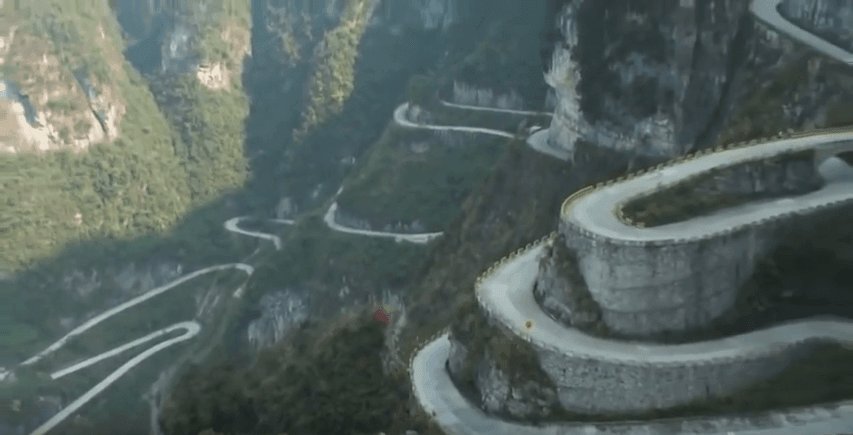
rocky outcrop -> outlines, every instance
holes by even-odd
[[[572,326],[582,330],[594,330],[601,332],[604,328],[601,318],[601,309],[591,296],[577,266],[577,261],[565,247],[563,239],[559,237],[548,248],[540,261],[536,284],[533,289],[535,298],[545,312],[565,325]]]
[[[552,49],[546,57],[546,80],[555,92],[557,105],[549,132],[551,145],[573,151],[579,141],[632,156],[670,157],[717,143],[721,139],[774,135],[778,129],[832,123],[834,101],[839,97],[827,91],[830,87],[838,91],[837,79],[826,73],[821,59],[804,62],[803,56],[810,54],[809,50],[769,29],[749,15],[748,2],[725,0],[668,0],[656,3],[600,2],[589,0],[565,0],[558,16]],[[805,2],[787,1],[781,8],[818,33],[848,40],[853,7],[842,0],[814,0]]]
[[[463,104],[482,107],[487,107],[505,109],[525,109],[525,103],[523,97],[513,90],[505,94],[497,93],[491,89],[480,88],[476,86],[460,82],[454,81],[453,86],[452,103]]]
[[[127,52],[129,59],[139,71],[147,74],[162,73],[172,75],[193,74],[202,85],[211,90],[217,91],[239,87],[244,58],[251,54],[250,37],[249,8],[236,8],[218,0],[201,3],[169,3],[150,1],[118,0],[114,5],[115,14],[131,42]]]
[[[530,377],[531,373],[538,370],[534,367],[514,365],[504,359],[512,356],[507,353],[508,337],[472,343],[452,336],[447,366],[448,370],[460,384],[467,380],[468,387],[474,390],[468,392],[475,395],[483,410],[491,414],[521,419],[541,418],[551,415],[558,404],[557,391],[545,378],[541,379]],[[508,351],[520,358],[525,358],[518,355],[519,350]]]
[[[84,62],[79,59],[62,58],[58,53],[68,42],[36,31],[29,26],[14,27],[0,42],[0,64],[13,63],[17,68],[0,78],[0,117],[3,131],[0,135],[0,152],[27,152],[66,149],[81,151],[95,144],[111,141],[119,137],[121,121],[126,111],[125,97],[120,90],[116,79],[108,74],[122,75],[120,46],[109,38],[105,30],[109,28],[109,21],[100,21],[95,35],[89,33],[91,47],[104,53],[98,64]]]
[[[249,324],[247,332],[247,338],[249,343],[256,352],[280,342],[293,328],[297,327],[307,319],[309,312],[306,300],[299,295],[303,292],[288,289],[269,292],[263,295],[258,305],[261,315]]]
[[[732,65],[741,62],[744,33],[748,28],[747,3],[727,0],[696,1],[690,0],[671,0],[640,5],[628,2],[604,2],[573,0],[566,3],[559,17],[560,36],[554,49],[546,77],[559,99],[551,130],[551,142],[571,149],[579,138],[605,147],[645,155],[672,156],[683,152],[704,141],[733,80]]]

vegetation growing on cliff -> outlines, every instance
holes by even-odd
[[[353,91],[355,83],[355,66],[359,51],[359,46],[372,12],[372,3],[366,0],[346,0],[341,16],[339,25],[334,29],[327,31],[317,49],[313,63],[313,70],[307,86],[307,106],[303,109],[301,125],[294,133],[295,140],[301,140],[307,132],[341,110]]]
[[[383,376],[381,356],[384,339],[382,325],[370,319],[369,311],[360,310],[329,325],[312,325],[307,327],[292,344],[264,351],[250,370],[225,358],[203,369],[191,369],[175,388],[173,399],[167,403],[163,415],[164,431],[169,434],[194,434],[210,428],[214,433],[276,433],[307,434],[336,433],[369,434],[391,429],[393,433],[401,433],[406,429],[415,429],[425,434],[426,424],[412,421],[407,409],[409,394],[404,374],[388,377]],[[408,427],[392,426],[395,419],[409,420]]]
[[[410,299],[409,326],[404,332],[402,339],[405,353],[411,352],[416,344],[416,336],[426,337],[450,323],[456,316],[458,307],[471,297],[477,276],[507,253],[552,231],[556,224],[559,206],[565,197],[580,186],[580,181],[565,163],[538,153],[520,144],[512,144],[487,179],[462,205],[462,213],[453,221],[443,237],[438,240],[420,273],[412,277],[413,287]]]
[[[94,91],[105,96],[109,103],[119,108],[118,140],[92,148],[84,155],[60,152],[37,157],[32,155],[0,156],[0,164],[6,169],[0,182],[16,213],[0,216],[3,241],[0,245],[0,269],[9,273],[48,255],[69,242],[99,236],[130,238],[170,229],[190,207],[213,199],[242,185],[248,171],[242,148],[247,103],[239,88],[239,69],[234,92],[216,92],[205,88],[192,76],[160,76],[153,87],[162,111],[156,105],[148,86],[123,58],[118,26],[107,5],[99,2],[49,2],[7,2],[3,10],[19,20],[4,73],[21,84],[25,92],[35,94],[75,80],[78,69],[89,73]],[[219,62],[228,53],[231,67],[242,61],[240,45],[247,49],[248,6],[231,0],[210,4],[206,15],[198,14],[198,27],[203,29],[197,47],[201,54]],[[37,73],[41,65],[32,52],[57,53],[64,67],[58,69],[57,82],[27,81],[23,77],[54,77]],[[244,26],[242,37],[234,23]],[[49,101],[51,107],[59,107],[56,99]],[[166,117],[180,134],[174,134]]]
[[[452,337],[460,342],[467,349],[466,358],[460,371],[453,374],[454,380],[463,392],[475,403],[479,403],[482,396],[477,385],[477,378],[485,368],[486,361],[493,363],[495,368],[508,377],[511,392],[528,388],[530,383],[536,384],[536,389],[542,396],[529,399],[550,401],[549,406],[553,408],[556,403],[555,399],[556,387],[546,373],[542,369],[536,351],[526,342],[512,333],[490,323],[474,299],[470,297],[459,309],[451,325]],[[537,411],[548,413],[555,412],[555,409]],[[542,415],[533,415],[534,419]]]
[[[370,154],[358,169],[357,176],[347,183],[338,201],[342,211],[368,221],[375,228],[382,228],[387,224],[420,222],[423,231],[440,231],[456,216],[463,201],[492,169],[494,164],[505,150],[506,139],[471,135],[443,140],[431,132],[411,132],[393,126],[388,128],[381,139],[373,147]]]
[[[682,221],[695,217],[704,216],[723,209],[735,207],[759,200],[774,199],[805,194],[820,189],[822,182],[819,176],[814,170],[814,149],[787,154],[758,162],[746,162],[724,168],[714,169],[660,190],[631,200],[623,206],[624,215],[636,224],[651,227]],[[803,179],[786,179],[792,172],[803,175]],[[754,183],[760,188],[750,189]],[[768,177],[764,181],[754,179]],[[725,189],[728,185],[735,188]]]
[[[175,151],[187,174],[190,191],[196,204],[214,199],[231,190],[241,187],[247,178],[249,169],[243,150],[245,118],[248,114],[248,102],[240,90],[228,92],[209,90],[193,76],[163,76],[152,84],[159,104],[182,139],[176,142]]]
[[[817,54],[803,54],[772,71],[757,89],[748,93],[744,101],[739,106],[721,135],[718,143],[724,144],[753,139],[770,137],[781,131],[786,131],[793,125],[801,125],[805,116],[815,118],[815,128],[853,125],[853,112],[850,108],[849,100],[853,95],[853,79],[837,66],[823,62]],[[800,108],[796,111],[788,110],[791,101],[796,101]]]

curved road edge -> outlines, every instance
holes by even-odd
[[[443,232],[410,234],[358,229],[343,226],[337,223],[336,218],[338,205],[334,201],[329,207],[326,212],[323,219],[327,227],[334,231],[344,233],[379,238],[388,238],[393,239],[398,242],[403,241],[418,244],[425,244],[443,235]]]
[[[749,416],[725,416],[660,419],[645,421],[570,423],[554,423],[537,426],[507,421],[486,414],[459,392],[445,367],[451,345],[447,333],[421,347],[412,360],[410,375],[415,397],[426,412],[446,434],[459,435],[477,435],[486,433],[493,435],[522,435],[671,434],[685,433],[704,434],[781,435],[822,435],[836,433],[850,433],[853,428],[850,418],[853,413],[853,400],[830,405],[798,408],[780,412],[771,411]]]
[[[79,409],[128,372],[147,359],[157,353],[172,346],[190,339],[194,337],[200,332],[201,328],[197,322],[191,321],[178,323],[172,326],[172,330],[184,329],[186,332],[180,336],[169,339],[150,348],[137,355],[128,361],[85,393],[76,399],[63,409],[33,431],[32,430],[31,435],[44,435]]]
[[[442,125],[421,124],[413,122],[407,119],[406,114],[411,104],[407,102],[402,104],[395,109],[393,118],[395,123],[402,127],[416,129],[420,129],[438,131],[450,131],[485,134],[507,138],[516,139],[517,136],[508,132],[486,128]]]
[[[281,250],[281,240],[279,236],[261,232],[246,230],[239,227],[240,222],[250,219],[250,218],[246,216],[235,217],[228,220],[224,223],[224,227],[227,231],[238,234],[250,237],[258,238],[272,242],[276,250]],[[285,219],[272,219],[268,220],[271,222],[289,225],[293,225],[296,221]]]
[[[567,355],[578,355],[600,360],[667,364],[696,362],[717,358],[737,357],[749,352],[762,353],[781,346],[791,346],[811,340],[833,342],[843,345],[853,344],[853,320],[826,316],[793,321],[759,330],[712,340],[678,344],[661,344],[610,340],[588,335],[576,329],[567,327],[554,320],[544,312],[536,301],[532,291],[538,270],[538,259],[543,247],[547,242],[542,242],[503,263],[482,279],[476,287],[476,297],[482,309],[494,316],[517,336],[538,346],[553,349]],[[530,328],[525,327],[527,321],[531,321],[534,327]]]
[[[853,131],[839,131],[810,136],[779,139],[750,146],[723,150],[682,161],[675,161],[667,167],[642,173],[632,178],[606,185],[576,199],[563,219],[597,236],[620,241],[657,242],[672,242],[706,238],[767,219],[775,219],[791,214],[853,199],[853,180],[847,178],[827,179],[827,184],[820,189],[797,197],[797,202],[783,198],[761,203],[749,203],[714,213],[656,227],[641,228],[624,222],[617,217],[618,210],[633,199],[654,193],[715,169],[729,167],[739,164],[804,150],[820,150],[822,145],[852,141]],[[853,149],[853,141],[849,147]]]
[[[853,53],[835,45],[804,29],[792,22],[786,19],[778,9],[783,0],[752,0],[750,7],[751,13],[759,20],[782,34],[785,34],[801,43],[810,47],[828,57],[832,58],[848,65],[853,66]]]
[[[37,362],[61,348],[65,346],[70,339],[90,329],[113,316],[122,312],[127,309],[146,301],[167,291],[195,278],[208,273],[234,269],[244,272],[247,276],[251,276],[254,272],[254,267],[250,265],[242,263],[231,263],[204,268],[183,276],[164,285],[150,290],[138,296],[107,310],[83,323],[70,331],[65,335],[42,351],[20,364],[23,366],[31,365]]]
[[[54,372],[50,374],[51,379],[56,380],[68,375],[84,369],[101,361],[117,356],[126,351],[153,340],[164,336],[178,329],[185,329],[183,323],[172,325],[153,332],[147,335],[121,345],[110,350],[84,360],[62,369]]]

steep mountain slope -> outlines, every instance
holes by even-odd
[[[217,355],[238,354],[237,359],[190,367],[194,375],[180,381],[161,421],[171,432],[283,430],[310,432],[326,421],[362,425],[363,431],[428,429],[423,418],[405,414],[405,380],[400,366],[417,341],[460,317],[456,310],[471,301],[475,276],[503,254],[552,230],[560,201],[578,187],[726,137],[749,138],[789,126],[841,124],[851,121],[849,76],[800,47],[757,30],[736,1],[650,3],[542,0],[548,21],[531,26],[515,1],[420,0],[411,2],[352,0],[209,0],[170,9],[165,1],[111,1],[114,17],[103,2],[40,3],[13,11],[40,25],[77,30],[79,39],[66,50],[67,37],[29,36],[47,49],[11,48],[21,60],[27,50],[64,57],[68,65],[110,65],[109,80],[90,79],[106,96],[77,104],[67,119],[50,112],[57,129],[103,111],[115,114],[115,137],[86,142],[84,152],[0,154],[0,180],[14,212],[0,214],[0,272],[25,271],[0,282],[0,326],[9,331],[0,342],[0,356],[9,360],[97,312],[189,270],[248,256],[256,246],[222,234],[226,218],[248,213],[300,219],[289,231],[279,222],[258,222],[259,229],[282,237],[282,250],[258,255],[258,270],[223,324]],[[520,143],[502,143],[491,157],[498,162],[480,185],[472,182],[440,211],[443,218],[464,204],[440,241],[426,248],[329,233],[320,217],[344,178],[386,180],[377,165],[352,165],[373,156],[392,156],[380,139],[395,107],[405,100],[448,92],[454,80],[499,94],[516,93],[533,107],[546,106],[541,66],[529,55],[537,32],[553,37],[542,49],[557,108],[550,130],[553,144],[575,150],[572,165],[533,152]],[[352,314],[350,306],[392,304],[395,323],[385,331],[364,324],[367,313]],[[83,102],[74,74],[58,68],[55,87]],[[280,405],[300,400],[301,394],[315,394],[324,406],[291,412]],[[133,382],[150,383],[173,361],[163,357]],[[361,364],[364,382],[350,383],[347,364]],[[79,49],[76,43],[105,45],[100,56]],[[83,433],[92,421],[122,421],[119,414],[100,419],[80,418]],[[26,75],[0,69],[23,90]],[[83,143],[57,141],[50,148],[83,147]],[[525,38],[507,38],[523,21]],[[408,190],[386,194],[418,201]],[[376,416],[394,402],[394,417]],[[326,393],[345,384],[338,401]],[[29,100],[41,92],[37,86],[23,92]],[[316,375],[320,384],[296,382]],[[107,28],[104,41],[91,29]],[[18,111],[27,116],[26,103],[15,103]],[[307,358],[295,357],[301,341]],[[363,403],[363,421],[352,409]],[[240,384],[244,376],[252,380],[251,389]],[[201,311],[202,301],[186,303]],[[327,365],[330,356],[347,356]],[[128,40],[121,42],[119,23]]]

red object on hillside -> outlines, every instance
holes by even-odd
[[[388,313],[381,307],[375,310],[373,314],[373,318],[374,320],[387,326],[390,322],[390,317]]]

